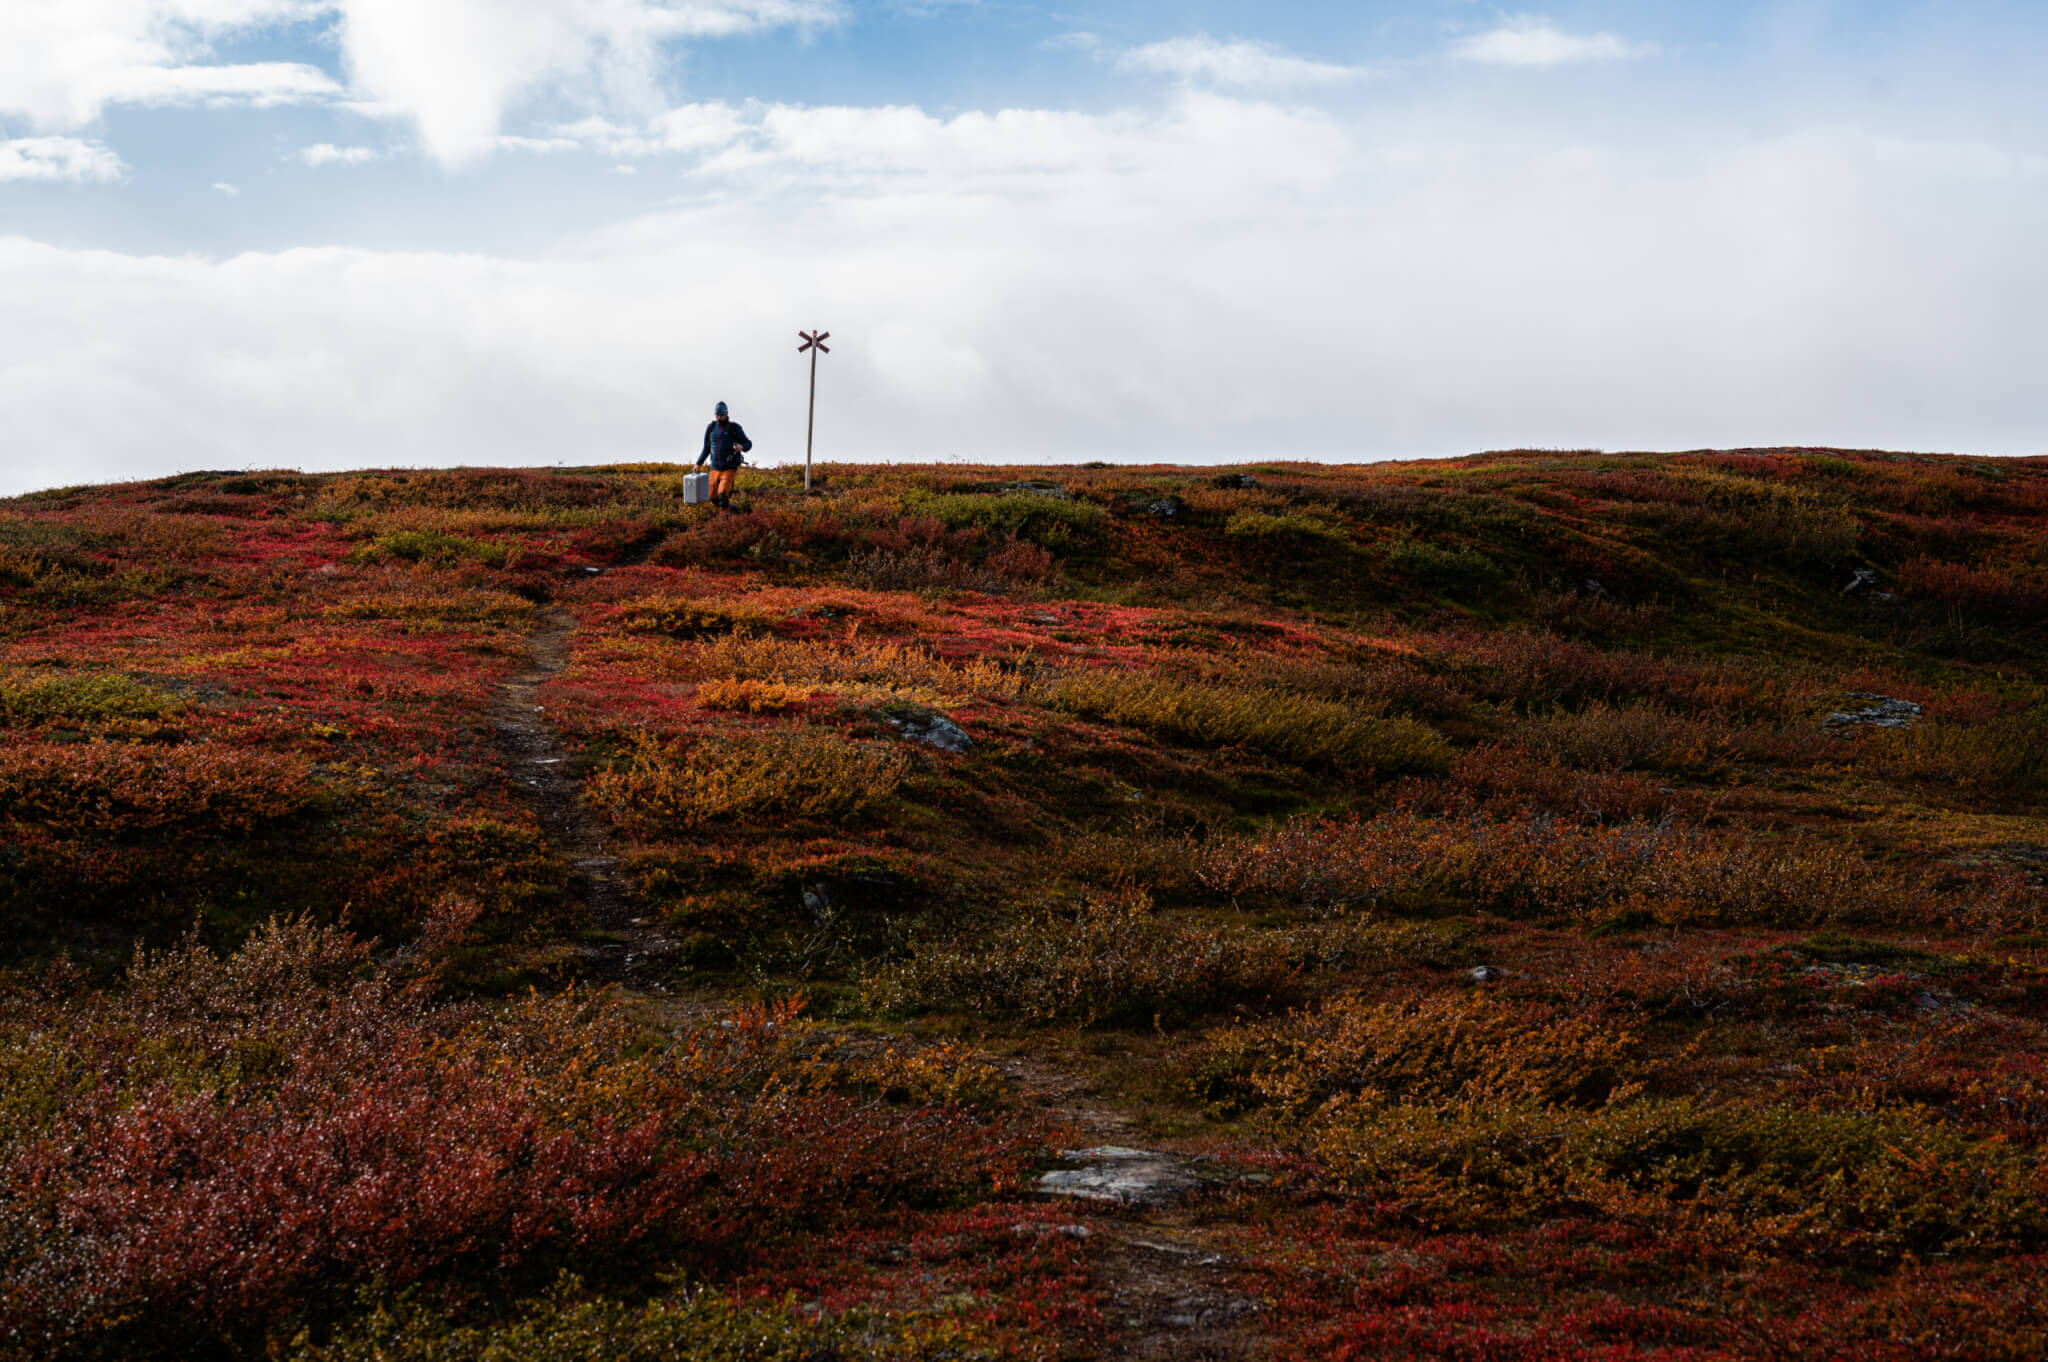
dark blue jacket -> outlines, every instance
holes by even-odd
[[[695,464],[700,467],[709,459],[713,468],[720,470],[736,469],[741,466],[743,454],[752,448],[751,442],[737,421],[728,420],[723,426],[714,418],[705,432],[703,448]]]

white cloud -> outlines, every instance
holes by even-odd
[[[1492,30],[1466,37],[1453,44],[1450,54],[1462,60],[1513,67],[1548,67],[1579,62],[1620,60],[1653,55],[1657,49],[1650,44],[1632,44],[1609,32],[1575,35],[1559,30],[1547,20],[1536,16],[1511,16]]]
[[[163,67],[138,67],[109,80],[106,97],[109,102],[149,105],[200,103],[215,106],[240,105],[264,107],[329,100],[342,95],[342,88],[320,68],[298,63],[265,63]]]
[[[1118,69],[1171,75],[1186,79],[1205,79],[1217,85],[1235,87],[1267,87],[1335,83],[1357,78],[1361,73],[1358,68],[1315,61],[1288,54],[1267,44],[1243,40],[1219,41],[1204,33],[1157,42],[1126,51],[1117,60]]]
[[[374,148],[363,146],[350,146],[344,147],[329,143],[320,143],[301,148],[293,155],[306,166],[315,168],[331,164],[358,165],[382,159],[385,153]]]
[[[112,182],[122,179],[127,169],[117,154],[100,142],[57,136],[0,139],[0,182],[35,180],[81,182]]]
[[[312,16],[321,7],[312,0],[8,0],[0,6],[0,111],[28,117],[39,128],[65,130],[89,125],[109,103],[216,97],[250,100],[306,97],[313,92],[310,69],[283,62],[239,67],[199,66],[219,38]]]
[[[346,100],[353,110],[411,120],[427,153],[446,165],[472,163],[498,150],[506,113],[530,97],[558,93],[586,106],[642,113],[659,108],[657,72],[666,44],[841,21],[846,0],[457,0],[5,0],[0,5],[0,114],[22,115],[41,130],[69,131],[90,125],[110,104],[267,104]],[[207,60],[223,39],[310,20],[334,24],[349,88],[315,66],[285,62],[222,64]]]
[[[541,138],[517,135],[500,135],[494,139],[493,145],[496,150],[517,151],[539,154],[547,154],[581,149],[584,144],[576,139],[561,136]]]
[[[236,198],[240,197],[241,192],[238,186],[227,182],[213,182],[211,188],[230,198]]]
[[[1320,185],[1340,169],[1348,137],[1333,119],[1314,111],[1184,90],[1160,109],[1091,114],[1065,110],[1013,109],[939,117],[914,106],[818,106],[708,103],[677,108],[637,129],[590,119],[554,130],[616,158],[678,153],[692,161],[695,173],[737,195],[755,196],[807,186],[861,200],[892,194],[924,193],[937,196],[937,211],[954,213],[1009,196],[1034,196],[1050,211],[1127,217],[1136,205],[1206,201],[1234,212],[1266,210],[1246,190]]]
[[[844,15],[840,0],[530,0],[514,8],[496,0],[340,0],[343,49],[353,85],[361,95],[404,112],[417,125],[424,149],[445,165],[476,163],[493,152],[506,112],[520,99],[543,90],[570,90],[586,104],[630,109],[658,109],[656,66],[661,45],[678,40],[723,37],[785,26],[814,26],[835,22]]]
[[[8,488],[221,466],[591,462],[686,453],[711,399],[729,398],[767,459],[801,455],[806,371],[788,332],[818,324],[836,333],[820,372],[819,453],[824,458],[1179,459],[1439,453],[1520,445],[1627,448],[1798,442],[2038,453],[2047,442],[2038,397],[2048,266],[2027,226],[2048,212],[2048,175],[1994,148],[1889,142],[1840,128],[1641,157],[1509,128],[1478,139],[1418,128],[1349,128],[1255,102],[1200,95],[1158,112],[1093,116],[1032,111],[942,119],[917,110],[739,110],[736,150],[710,152],[693,205],[519,260],[466,253],[314,249],[207,259],[139,257],[0,238],[0,409],[9,412]],[[722,180],[721,160],[752,157],[746,177]]]

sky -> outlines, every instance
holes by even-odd
[[[767,463],[802,459],[809,371],[798,329],[833,333],[818,373],[818,458],[988,461],[1374,459],[1516,447],[1654,449],[1810,444],[2002,454],[2048,453],[2048,7],[2037,0],[1613,0],[1522,10],[1456,0],[1190,0],[0,0],[0,493],[203,469],[595,463],[692,457],[713,403],[728,400]]]

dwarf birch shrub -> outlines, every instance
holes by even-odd
[[[197,945],[139,957],[121,991],[13,993],[0,1021],[0,1357],[277,1357],[296,1332],[347,1315],[364,1288],[423,1288],[422,1300],[508,1299],[553,1280],[569,1265],[631,1290],[666,1269],[742,1271],[799,1244],[900,1209],[945,1207],[1021,1180],[1039,1140],[1015,1118],[997,1111],[976,1065],[951,1086],[942,1070],[962,1052],[925,1052],[914,1065],[887,1054],[850,1066],[832,1060],[796,1005],[758,1006],[651,1037],[607,998],[526,996],[497,1009],[444,998],[435,986],[435,945],[411,961],[374,962],[367,944],[305,921],[273,922],[225,960]]]
[[[1650,822],[1584,827],[1547,817],[1434,819],[1392,813],[1367,820],[1296,820],[1257,838],[1213,841],[1200,852],[1198,874],[1205,885],[1247,906],[1290,907],[1319,917],[1383,908],[1404,910],[1475,909],[1596,924],[1636,917],[1671,923],[1819,925],[1835,921],[1926,923],[1938,918],[1940,905],[1925,883],[1872,865],[1846,845],[1807,839],[1770,843]]]
[[[1407,719],[1362,717],[1355,708],[1280,690],[1208,684],[1151,673],[1116,672],[1104,669],[1068,677],[1050,694],[1053,707],[1143,730],[1168,739],[1211,745],[1242,744],[1296,763],[1316,763],[1388,773],[1440,773],[1449,767],[1449,748],[1441,736],[1424,724]]]
[[[810,692],[804,688],[779,683],[750,680],[707,680],[698,684],[694,693],[697,704],[704,709],[744,712],[755,714],[780,712],[810,697]]]
[[[1084,1025],[1204,1011],[1247,997],[1263,997],[1284,985],[1290,973],[1283,950],[1245,935],[1182,924],[1157,916],[1141,891],[1086,899],[1075,913],[1042,911],[970,939],[924,945],[906,960],[872,969],[862,981],[861,1000],[872,1011],[894,1015],[953,1009],[991,1010],[1043,1021],[1069,1021]]]
[[[1474,1098],[1435,1104],[1333,1103],[1305,1134],[1305,1146],[1343,1190],[1471,1225],[1597,1213],[1686,1225],[1726,1242],[1869,1267],[1929,1253],[2006,1253],[2048,1243],[2048,1177],[2035,1157],[1997,1141],[1974,1139],[1948,1128],[1920,1108],[1885,1112],[1824,1112],[1779,1105],[1636,1099],[1592,1111]]]
[[[1229,1105],[1267,1107],[1296,1118],[1309,1116],[1333,1099],[1346,1095],[1379,1101],[1463,1097],[1502,1102],[1594,1102],[1605,1098],[1635,1047],[1635,1036],[1594,1015],[1522,1009],[1478,993],[1448,993],[1380,1004],[1347,995],[1279,1020],[1223,1030],[1207,1045],[1195,1085],[1200,1096]]]
[[[681,640],[726,635],[752,636],[771,632],[775,619],[767,612],[743,602],[709,601],[667,596],[649,596],[628,601],[619,606],[613,616],[616,626],[628,632],[660,634]]]
[[[81,744],[23,743],[0,747],[0,820],[19,819],[59,834],[94,834],[119,837],[178,828],[243,833],[309,809],[318,797],[310,763],[303,759],[213,743],[161,746],[96,741]]]
[[[517,549],[502,542],[430,529],[403,529],[381,534],[356,549],[350,556],[356,562],[373,562],[392,559],[445,566],[474,562],[489,567],[503,567],[514,559]]]
[[[1096,538],[1104,533],[1110,520],[1103,508],[1085,500],[1028,491],[1003,492],[998,494],[936,493],[914,490],[903,495],[903,509],[912,515],[932,517],[950,528],[976,527],[995,534],[1028,539],[1053,549]]]
[[[714,736],[690,743],[666,742],[644,734],[633,738],[621,765],[595,773],[586,784],[586,797],[623,826],[650,830],[693,826],[734,817],[849,818],[872,810],[892,797],[910,773],[910,757],[894,747],[854,740],[829,729],[806,727],[789,730],[767,730],[741,737]]]
[[[50,673],[0,676],[0,725],[27,725],[63,721],[102,723],[130,719],[160,719],[185,707],[184,700],[115,673]]]
[[[330,617],[342,619],[391,619],[423,624],[479,623],[513,628],[528,622],[536,612],[533,603],[509,592],[472,587],[450,587],[429,583],[399,583],[379,591],[337,604],[323,612]]]
[[[1030,683],[1029,673],[985,656],[953,661],[920,646],[895,641],[854,639],[841,641],[723,636],[710,638],[661,662],[666,673],[681,680],[752,680],[818,688],[857,687],[908,698],[966,696],[1011,699],[1021,695]]]
[[[308,1335],[295,1340],[292,1362],[595,1362],[603,1358],[716,1362],[994,1362],[1012,1354],[998,1344],[979,1342],[980,1330],[958,1314],[889,1314],[859,1308],[826,1317],[801,1308],[794,1300],[735,1300],[710,1292],[688,1291],[634,1305],[601,1297],[577,1299],[573,1279],[545,1297],[525,1304],[518,1319],[498,1325],[458,1325],[422,1310],[379,1307],[366,1320],[324,1345],[314,1345]]]

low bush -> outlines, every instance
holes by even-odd
[[[586,798],[608,812],[621,826],[651,830],[697,826],[730,818],[789,817],[840,820],[872,811],[893,797],[911,771],[910,758],[897,747],[855,740],[830,729],[806,727],[788,730],[763,730],[744,736],[715,736],[688,743],[667,742],[644,734],[634,739],[620,764],[596,773],[586,784]]]
[[[572,1277],[547,1296],[528,1302],[515,1320],[495,1325],[460,1325],[426,1310],[382,1307],[332,1341],[317,1346],[302,1334],[288,1355],[293,1362],[674,1362],[993,1362],[1012,1353],[982,1339],[984,1331],[956,1313],[902,1314],[856,1309],[829,1316],[801,1308],[792,1300],[739,1300],[707,1291],[684,1291],[637,1304],[580,1294]]]
[[[1384,1102],[1466,1098],[1491,1102],[1595,1105],[1607,1099],[1636,1043],[1633,1035],[1594,1015],[1518,1007],[1468,991],[1379,1003],[1345,995],[1283,1019],[1220,1031],[1204,1048],[1194,1083],[1199,1096],[1227,1107],[1266,1107],[1298,1121],[1312,1116],[1331,1100],[1345,1096]]]
[[[59,834],[124,837],[177,830],[240,834],[311,809],[321,794],[306,760],[212,742],[163,746],[98,741],[86,743],[23,742],[0,747],[0,820],[19,820]]]
[[[1619,771],[1632,767],[1683,769],[1702,764],[1716,748],[1715,733],[1706,725],[1680,716],[1653,702],[1641,702],[1620,707],[1596,703],[1577,711],[1562,711],[1528,722],[1518,734],[1527,746],[1578,767]]]
[[[1037,586],[1057,575],[1057,561],[1048,550],[1034,543],[1013,538],[977,563],[939,546],[915,546],[900,550],[876,549],[855,552],[848,558],[844,573],[847,583],[872,590],[968,590],[991,594],[1002,594]]]
[[[1256,510],[1238,510],[1230,515],[1224,526],[1224,533],[1231,538],[1254,542],[1346,544],[1350,541],[1347,529],[1342,523],[1322,516],[1296,511],[1273,512]]]
[[[653,549],[647,560],[657,565],[673,567],[714,564],[739,558],[763,542],[771,530],[762,518],[751,515],[712,513],[699,516],[694,524],[669,536]]]
[[[633,599],[619,605],[612,616],[616,627],[631,633],[653,633],[682,640],[724,635],[749,636],[771,632],[776,619],[771,614],[745,602],[708,601],[668,596],[652,596]]]
[[[899,1015],[941,1010],[991,1011],[1043,1021],[1144,1023],[1160,1016],[1207,1012],[1249,998],[1264,1000],[1286,985],[1290,972],[1284,951],[1243,934],[1188,925],[1159,916],[1141,891],[1086,898],[1075,912],[1042,911],[993,928],[973,938],[921,946],[906,960],[873,968],[861,982],[861,1000],[870,1011]]]
[[[458,1298],[507,1300],[546,1286],[566,1266],[630,1289],[665,1271],[738,1273],[845,1225],[901,1208],[944,1206],[1021,1179],[1034,1144],[1011,1118],[918,1097],[936,1084],[915,1069],[897,1082],[885,1057],[860,1073],[862,1086],[902,1088],[900,1103],[852,1090],[793,1006],[756,1009],[659,1037],[642,1033],[607,999],[525,996],[500,1009],[436,1000],[434,940],[412,976],[372,962],[367,944],[305,922],[274,923],[225,960],[196,945],[139,958],[120,992],[15,995],[0,1020],[0,1357],[274,1356],[295,1331],[347,1316],[363,1288],[436,1287]]]
[[[1027,539],[1051,549],[1059,549],[1095,539],[1105,532],[1110,521],[1106,511],[1093,503],[1055,493],[1031,491],[1008,491],[997,493],[939,493],[912,491],[904,495],[903,506],[908,514],[933,517],[950,528],[973,526],[993,534]]]
[[[1896,778],[1933,781],[1968,788],[2010,800],[2031,802],[2048,791],[2048,708],[2036,708],[2027,712],[1972,722],[1927,721],[1872,735],[1866,741],[1879,770]]]
[[[501,627],[519,627],[532,619],[536,607],[524,598],[509,592],[476,587],[452,587],[434,583],[400,583],[328,608],[325,614],[339,619],[392,619],[424,624],[480,623]]]
[[[1384,546],[1380,552],[1385,561],[1400,573],[1426,588],[1450,591],[1469,590],[1495,583],[1503,577],[1502,569],[1490,558],[1474,550],[1462,548],[1448,549],[1413,539],[1399,538]]]
[[[1056,707],[1088,717],[1104,719],[1172,739],[1212,745],[1242,744],[1294,762],[1394,774],[1444,771],[1449,766],[1449,748],[1442,738],[1426,725],[1407,719],[1361,717],[1356,707],[1266,688],[1205,684],[1152,673],[1102,670],[1071,676],[1052,691],[1051,702]]]
[[[695,692],[696,704],[705,709],[742,712],[756,714],[781,712],[811,697],[811,692],[805,688],[779,683],[754,680],[714,680],[699,682]]]
[[[713,637],[663,660],[669,674],[680,680],[752,680],[818,688],[861,691],[937,704],[954,697],[1016,698],[1030,685],[1027,672],[985,656],[958,660],[942,657],[916,643],[852,638],[842,641],[735,636]]]
[[[495,568],[507,566],[517,550],[501,542],[439,531],[407,529],[381,534],[356,549],[351,556],[354,561],[369,562],[392,559],[443,566],[472,562]]]
[[[1601,925],[1632,920],[1696,924],[1821,925],[1832,922],[1921,923],[1940,921],[1942,906],[1926,883],[1882,870],[1842,844],[1803,839],[1771,843],[1654,823],[1583,827],[1545,817],[1432,819],[1391,813],[1367,820],[1296,820],[1256,839],[1214,841],[1201,851],[1199,875],[1211,889],[1250,906],[1285,907],[1320,916],[1372,909],[1485,911]]]
[[[0,725],[30,725],[55,722],[92,723],[161,719],[186,707],[179,696],[160,691],[117,673],[103,672],[86,673],[46,672],[0,676]]]
[[[1767,1104],[1635,1099],[1592,1111],[1470,1097],[1432,1104],[1332,1103],[1306,1135],[1306,1145],[1343,1190],[1471,1226],[1595,1214],[1635,1220],[1655,1215],[1673,1232],[1686,1225],[1722,1243],[1865,1267],[1926,1255],[2011,1252],[2048,1243],[2048,1178],[2037,1158],[1997,1141],[1974,1139],[1948,1129],[1925,1111],[1825,1112]]]

